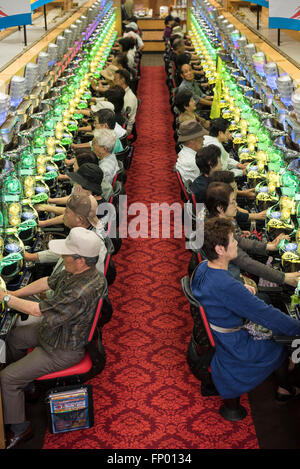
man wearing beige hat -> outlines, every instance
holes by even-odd
[[[178,157],[175,166],[176,170],[178,170],[180,174],[184,184],[185,184],[189,181],[193,182],[200,174],[199,169],[196,164],[195,157],[198,150],[202,147],[203,143],[203,136],[208,133],[203,129],[200,123],[194,120],[192,120],[183,122],[179,127],[178,132],[178,142],[183,144],[182,148],[178,154]]]
[[[104,93],[109,87],[113,85],[115,76],[115,73],[118,68],[117,66],[111,64],[104,69],[100,71],[101,76],[105,79],[106,83],[106,84],[101,83],[101,81],[96,82],[94,81],[91,82],[92,88],[96,91],[100,93]]]
[[[32,437],[33,433],[30,422],[26,420],[24,400],[24,388],[40,376],[67,368],[80,362],[84,355],[92,319],[99,300],[103,292],[105,283],[103,275],[99,274],[95,268],[98,258],[101,242],[100,238],[93,232],[81,227],[72,228],[67,239],[50,241],[49,248],[55,253],[63,257],[65,269],[59,273],[55,273],[48,277],[40,279],[29,285],[32,294],[38,294],[51,288],[55,292],[51,299],[47,298],[38,303],[19,298],[0,290],[0,301],[5,301],[10,308],[25,314],[42,317],[41,322],[24,327],[17,327],[12,330],[6,343],[7,365],[0,373],[0,378],[3,404],[4,422],[10,426],[6,436],[7,449],[15,448],[24,441]],[[25,352],[30,348],[35,348],[29,355]]]

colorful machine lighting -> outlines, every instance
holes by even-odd
[[[276,192],[276,188],[272,191],[270,191],[268,186],[266,186],[265,180],[257,185],[255,189],[256,195],[256,205],[258,209],[258,211],[261,211],[266,210],[278,203],[278,196]]]
[[[37,175],[42,177],[45,174],[46,170],[46,155],[39,155],[36,160],[37,168]]]
[[[17,108],[22,101],[25,95],[25,77],[21,77],[16,75],[12,77],[10,84],[10,104],[11,108]]]
[[[49,196],[50,190],[43,177],[38,175],[35,179],[35,195],[32,200],[32,204],[37,204],[42,203],[47,201]]]
[[[264,171],[260,171],[255,163],[249,163],[249,164],[246,169],[248,185],[253,188],[260,182],[266,179],[266,175],[265,175]]]
[[[258,168],[260,171],[264,170],[268,160],[268,156],[266,152],[262,151],[258,151],[256,155],[257,164]]]
[[[23,263],[24,246],[23,242],[19,237],[16,228],[9,228],[5,230],[4,244],[3,253],[3,257],[1,261],[1,275],[6,283],[14,281],[15,278],[20,275],[22,269]]]
[[[292,103],[292,96],[294,89],[293,82],[290,76],[286,74],[282,75],[277,78],[277,87],[282,103],[287,107],[291,105]]]
[[[281,218],[286,221],[290,219],[291,215],[295,213],[295,203],[294,199],[286,196],[282,196],[280,199],[280,204]]]
[[[238,30],[236,28],[234,31],[233,30],[230,36],[231,36],[231,40],[233,45],[235,49],[239,49],[240,46],[239,43],[240,34]]]
[[[256,71],[261,77],[264,77],[264,69],[266,61],[265,55],[263,52],[259,51],[252,56],[253,63]]]
[[[30,199],[34,197],[35,193],[35,177],[33,176],[27,176],[24,178],[23,185],[23,190],[24,196],[28,199]]]
[[[21,222],[18,228],[18,236],[22,241],[30,244],[34,241],[37,231],[38,214],[34,207],[29,199],[23,199],[21,207],[22,207]]]
[[[277,89],[277,85],[278,71],[277,64],[273,62],[269,62],[264,65],[264,71],[265,79],[267,84],[272,90],[276,90]]]
[[[10,174],[4,180],[2,188],[2,200],[5,202],[18,202],[20,199],[22,192],[22,186],[20,181],[14,172]]]
[[[283,196],[291,197],[295,197],[298,191],[299,187],[299,182],[298,177],[289,171],[285,171],[281,176],[281,192]]]
[[[17,166],[18,166],[18,172],[19,176],[22,176],[35,174],[36,168],[36,160],[34,155],[30,150],[30,148],[23,150],[20,156],[20,160]]]
[[[9,204],[5,204],[6,221],[6,225],[10,227],[17,227],[21,222],[21,215],[22,211],[21,210],[21,206],[19,202],[14,202]]]
[[[280,176],[278,172],[270,171],[267,174],[268,189],[271,193],[275,192],[276,188],[280,187]]]
[[[293,107],[294,107],[295,113],[297,117],[298,122],[300,122],[300,90],[299,88],[294,92],[296,93],[293,93],[291,98]]]
[[[0,93],[0,126],[4,123],[7,117],[8,112],[10,104],[10,99],[9,95],[2,93]]]

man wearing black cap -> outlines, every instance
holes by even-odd
[[[79,192],[69,197],[63,217],[63,222],[66,227],[70,229],[77,227],[82,227],[96,232],[101,239],[103,238],[104,223],[98,219],[97,214],[98,203],[95,198],[87,192]],[[42,264],[55,263],[53,272],[60,271],[63,267],[62,259],[49,250],[46,250],[33,253],[29,253],[25,251],[24,256],[25,261],[30,262],[37,262]],[[97,271],[104,272],[104,261],[106,256],[107,250],[104,242],[102,242],[97,265]],[[24,289],[18,290],[18,295],[22,296],[24,292]]]
[[[178,170],[180,174],[184,184],[188,181],[194,181],[200,174],[199,169],[196,164],[195,157],[198,150],[202,147],[203,143],[203,137],[207,132],[203,128],[200,123],[194,120],[193,120],[183,122],[179,127],[178,132],[178,143],[183,143],[182,150],[178,153],[178,157],[175,166],[176,170]]]

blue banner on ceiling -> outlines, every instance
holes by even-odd
[[[270,0],[269,19],[269,28],[286,29],[295,30],[300,31],[300,0]]]
[[[31,24],[31,15],[30,0],[20,0],[16,1],[8,0],[1,0],[0,5],[0,28],[3,29],[10,27]]]
[[[268,8],[269,6],[269,1],[267,0],[251,0],[251,3],[254,3],[261,6]]]
[[[52,2],[54,0],[31,0],[31,9],[32,11],[40,7]]]
[[[6,16],[1,16],[0,19],[0,29],[3,29],[11,27],[24,25],[31,24],[32,24],[32,18],[31,13],[27,14],[21,14]]]

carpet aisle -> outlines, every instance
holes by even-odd
[[[184,249],[184,239],[154,239],[148,238],[124,239],[122,247],[115,258],[117,277],[109,292],[114,309],[113,318],[103,329],[103,341],[107,355],[106,367],[100,375],[93,379],[95,425],[90,429],[57,435],[46,434],[43,449],[133,449],[174,449],[257,448],[258,444],[251,416],[247,397],[242,397],[242,403],[248,410],[248,417],[239,423],[224,422],[218,413],[220,401],[219,397],[201,398],[200,384],[190,372],[186,362],[186,352],[192,328],[192,321],[187,302],[181,290],[180,279],[186,273],[190,254]],[[176,178],[172,170],[176,159],[168,91],[165,81],[165,72],[163,66],[142,67],[142,76],[139,86],[139,95],[142,100],[137,119],[138,140],[135,144],[135,154],[126,185],[128,204],[141,201],[149,208],[152,202],[171,204],[180,200]]]

